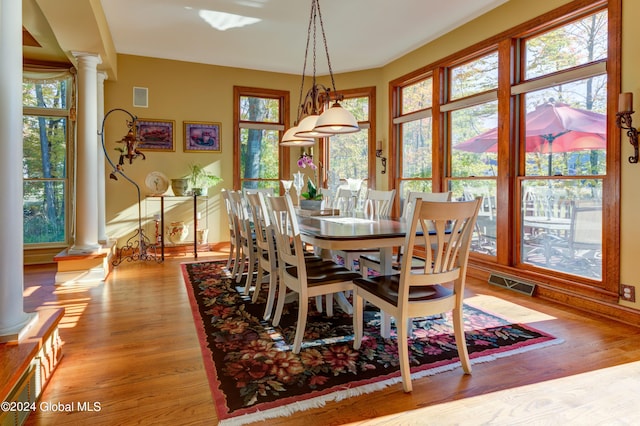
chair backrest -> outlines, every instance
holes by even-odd
[[[297,219],[291,198],[287,195],[279,197],[269,197],[266,201],[268,201],[271,224],[274,231],[278,256],[278,271],[280,280],[288,287],[298,292],[302,290],[302,283],[307,283],[306,267],[304,257],[304,250]],[[295,273],[288,272],[288,268],[295,268]]]
[[[426,202],[418,199],[415,206],[410,229],[406,235],[404,247],[406,253],[423,253],[424,261],[424,268],[417,270],[412,265],[412,256],[403,256],[402,260],[400,281],[398,293],[400,304],[409,304],[409,288],[415,286],[426,286],[453,282],[453,292],[462,296],[464,288],[468,258],[472,236],[482,199],[479,197],[473,201],[451,202]],[[419,232],[420,229],[428,229],[430,232]]]
[[[236,225],[242,240],[242,244],[246,246],[252,244],[251,228],[250,223],[250,218],[246,208],[244,198],[241,192],[237,191],[231,191],[229,195],[234,213],[234,216],[236,221]]]
[[[402,212],[402,217],[406,219],[410,219],[413,214],[413,208],[416,204],[416,199],[421,199],[424,201],[440,202],[444,202],[451,201],[452,193],[450,192],[432,192],[410,191],[407,196]]]
[[[274,190],[271,188],[243,188],[242,192],[246,198],[246,195],[253,193],[263,193],[268,196],[270,196],[274,195]]]
[[[390,214],[393,203],[394,198],[396,193],[395,189],[387,191],[379,190],[369,189],[365,201],[365,209],[371,208],[375,209],[375,214],[382,216],[387,216]],[[365,211],[365,214],[369,213],[372,214],[374,213]],[[368,203],[370,201],[373,203]],[[368,205],[371,204],[371,207]]]
[[[254,230],[257,246],[260,251],[265,252],[271,255],[271,250],[274,243],[273,236],[273,231],[270,225],[270,221],[264,198],[264,193],[260,192],[255,192],[253,193],[247,193],[246,197],[251,214],[254,226]]]
[[[569,237],[569,245],[572,250],[583,249],[601,249],[602,243],[602,205],[589,205],[587,206],[578,204],[573,207],[572,212],[571,223]]]
[[[227,214],[230,237],[231,241],[234,242],[239,231],[236,224],[234,207],[231,198],[230,194],[235,191],[231,191],[224,189],[221,191]]]

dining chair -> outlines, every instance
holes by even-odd
[[[386,191],[384,190],[378,190],[368,189],[365,201],[365,215],[369,217],[376,218],[389,215],[392,207],[394,198],[396,193],[395,189]],[[367,254],[374,254],[378,251],[368,250],[359,250],[348,250],[334,251],[332,255],[342,258],[346,267],[355,271],[354,262],[360,258],[360,256]]]
[[[239,267],[240,257],[240,248],[238,242],[239,236],[239,232],[232,201],[230,197],[230,193],[233,192],[223,188],[221,192],[226,210],[228,222],[228,226],[230,238],[230,249],[226,267],[231,273],[232,279],[235,279]],[[231,267],[233,261],[233,268]]]
[[[245,262],[247,271],[244,292],[245,296],[249,294],[253,279],[254,272],[257,266],[257,252],[254,233],[251,224],[251,220],[246,208],[244,198],[239,190],[230,193],[230,197],[234,208],[236,220],[238,225],[239,233],[240,260],[239,264],[241,265],[236,275],[236,283],[240,283],[244,274]]]
[[[407,221],[412,219],[414,206],[419,198],[423,201],[438,202],[451,202],[452,192],[432,192],[410,191],[407,196],[404,202],[401,218]],[[367,253],[362,255],[359,262],[361,270],[364,268],[374,270],[379,273],[382,272],[379,253]],[[396,259],[392,267],[396,269],[399,269],[402,256],[404,252],[402,247],[396,248]],[[419,267],[423,266],[423,262],[420,258],[414,257],[412,261],[414,267]]]
[[[478,198],[472,201],[454,202],[426,202],[418,199],[415,205],[410,228],[406,235],[404,246],[406,253],[412,253],[416,250],[424,253],[424,266],[419,272],[411,267],[411,256],[403,256],[400,274],[367,277],[363,270],[363,277],[353,280],[353,301],[354,349],[359,349],[363,340],[363,309],[365,301],[377,306],[383,312],[395,318],[400,367],[404,392],[412,392],[409,352],[409,322],[410,318],[430,316],[451,312],[456,345],[464,372],[470,375],[471,367],[464,334],[463,303],[468,258],[473,231],[482,200]]]
[[[267,199],[270,209],[270,218],[275,233],[278,256],[278,269],[279,283],[277,304],[272,325],[277,326],[281,320],[287,289],[295,292],[298,296],[298,313],[296,329],[293,347],[293,353],[300,353],[308,312],[309,298],[319,296],[327,295],[352,289],[353,282],[359,275],[330,260],[320,260],[310,267],[305,259],[301,235],[293,204],[289,195],[279,197],[271,197]],[[332,303],[327,303],[327,314],[332,315]]]
[[[265,310],[264,319],[268,320],[273,309],[273,304],[277,287],[277,253],[275,247],[275,241],[265,202],[265,194],[261,192],[251,192],[246,194],[249,208],[253,222],[256,248],[257,254],[257,267],[256,286],[251,300],[255,304],[262,289],[262,284],[265,277],[269,277],[269,283],[267,299]]]

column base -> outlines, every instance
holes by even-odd
[[[0,329],[0,343],[14,342],[18,341],[24,337],[34,323],[38,321],[38,312],[32,312],[30,313],[25,313],[22,321],[14,326],[10,327],[11,328]]]
[[[111,260],[115,254],[116,240],[110,240],[105,245],[94,251],[79,253],[75,252],[70,249],[65,249],[53,258],[57,265],[57,270],[55,280],[56,285],[79,282],[99,282],[104,281],[112,270],[112,265]]]

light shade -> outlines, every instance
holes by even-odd
[[[294,126],[287,130],[283,136],[282,141],[281,139],[280,145],[285,146],[312,146],[315,144],[315,140],[312,138],[299,137],[294,134],[299,130],[298,126]]]
[[[358,123],[354,116],[337,102],[335,102],[331,107],[320,115],[313,130],[325,134],[343,134],[357,132],[360,130]]]
[[[319,132],[315,130],[316,124],[320,116],[313,114],[307,116],[301,120],[297,127],[297,130],[295,134],[296,137],[307,138],[318,138],[330,136],[325,133]]]

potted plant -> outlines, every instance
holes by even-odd
[[[191,190],[194,195],[204,195],[208,188],[212,187],[222,182],[222,178],[210,173],[200,164],[192,164],[189,166],[190,174],[186,177],[188,178]]]

